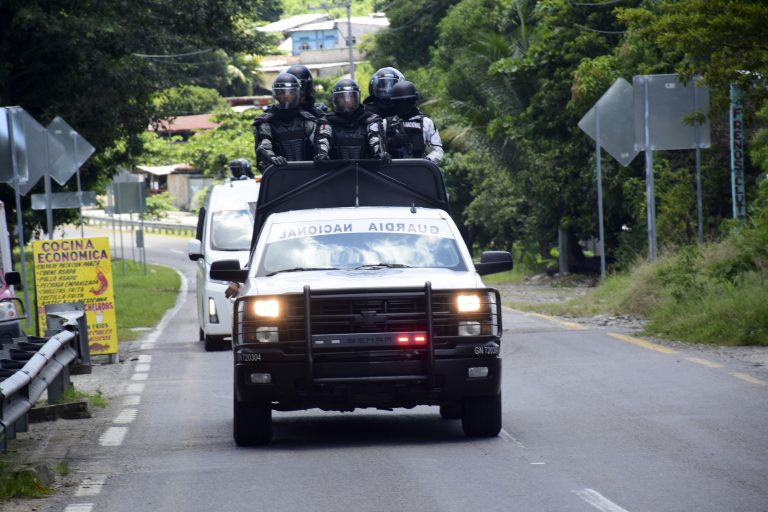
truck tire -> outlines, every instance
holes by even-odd
[[[466,436],[471,437],[494,437],[498,435],[501,429],[501,394],[493,396],[471,397],[465,399],[463,404],[462,421],[462,427]]]
[[[265,444],[269,443],[272,437],[271,408],[269,403],[261,403],[241,402],[234,400],[233,436],[236,444],[241,447]]]
[[[440,416],[444,419],[450,420],[461,419],[462,417],[462,403],[454,403],[456,404],[445,405],[441,405],[439,408]]]

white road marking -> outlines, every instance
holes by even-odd
[[[151,367],[152,366],[148,363],[141,363],[137,364],[134,370],[135,372],[140,373],[149,372]]]
[[[584,501],[591,505],[602,512],[628,512],[627,510],[612,502],[593,489],[586,488],[579,491],[574,491],[576,495]]]
[[[525,448],[525,446],[520,442],[512,436],[505,430],[501,428],[500,434],[499,434],[501,438],[508,442],[511,442],[521,448]]]
[[[138,414],[138,410],[134,408],[126,408],[121,411],[119,415],[115,418],[113,422],[117,424],[127,424],[133,422],[136,418]]]
[[[718,363],[710,361],[705,359],[692,357],[688,357],[686,360],[710,368],[716,369],[722,367],[722,365]]]
[[[147,355],[143,354],[138,356],[138,362],[141,363],[151,363],[152,361],[152,355]]]
[[[143,381],[148,379],[148,374],[146,373],[135,373],[131,376],[131,380],[138,381]]]
[[[95,476],[84,479],[75,493],[75,497],[94,496],[99,495],[106,481],[106,475],[101,475],[99,476]]]
[[[149,350],[154,349],[154,341],[150,342],[145,342],[140,345],[140,349],[143,350]]]
[[[131,396],[126,396],[123,401],[123,406],[136,406],[140,405],[141,401],[141,396],[139,395],[129,395]]]
[[[106,447],[117,446],[121,446],[127,433],[128,429],[127,427],[109,427],[102,435],[99,440],[100,445]]]
[[[143,391],[145,387],[145,383],[131,383],[126,386],[125,391],[126,389],[126,394],[131,395],[140,395]]]
[[[141,350],[153,348],[155,345],[147,346],[149,344],[154,344],[157,340],[162,332],[170,321],[181,308],[185,305],[188,293],[188,281],[185,275],[181,272],[175,269],[174,269],[180,277],[181,283],[179,293],[177,297],[177,301],[173,308],[166,311],[166,312],[152,333],[147,336],[143,341],[141,346]]]
[[[90,503],[82,503],[78,504],[72,504],[67,506],[64,510],[64,512],[92,512],[94,504]]]
[[[544,462],[531,462],[530,465],[546,465],[546,463]]]

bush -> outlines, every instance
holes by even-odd
[[[152,195],[147,197],[146,202],[146,218],[150,220],[160,220],[167,217],[168,212],[177,210],[176,209],[173,204],[170,194],[166,191],[161,193]]]

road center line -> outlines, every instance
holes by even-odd
[[[536,313],[523,313],[529,316],[543,319],[562,326],[575,330],[589,330],[589,328],[583,325],[573,322],[562,320],[558,318],[542,314]]]
[[[751,376],[751,375],[743,373],[733,373],[732,375],[737,378],[746,382],[757,385],[768,385],[768,382]]]
[[[704,359],[692,357],[689,357],[685,360],[710,368],[716,369],[722,367],[721,364]]]
[[[102,435],[99,440],[100,445],[105,447],[110,446],[121,446],[127,433],[128,429],[127,427],[109,427]]]
[[[499,436],[506,441],[514,443],[516,445],[521,448],[525,448],[525,446],[505,430],[501,429]]]
[[[612,502],[593,489],[586,488],[579,491],[574,491],[576,495],[584,501],[591,505],[602,512],[628,512],[627,510]]]
[[[667,347],[647,341],[643,339],[617,333],[608,332],[607,334],[612,337],[647,349],[667,354],[674,354],[678,352]]]

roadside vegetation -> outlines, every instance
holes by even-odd
[[[763,180],[760,184],[757,196],[746,223],[727,221],[724,226],[726,232],[722,240],[701,246],[691,245],[668,250],[654,263],[639,260],[626,272],[612,274],[596,288],[584,296],[559,304],[510,304],[515,308],[565,316],[590,316],[600,314],[624,314],[648,320],[644,333],[682,341],[727,345],[757,345],[768,346],[768,180]]]

